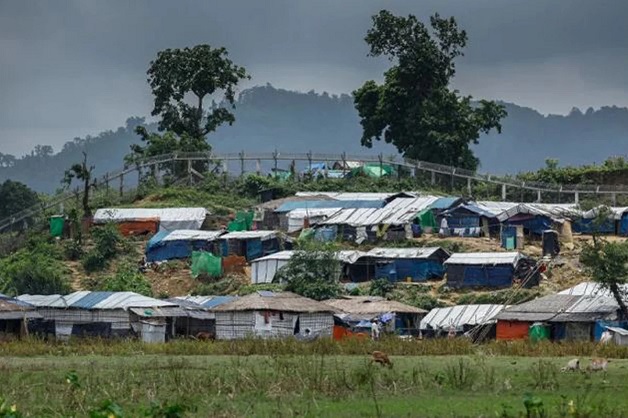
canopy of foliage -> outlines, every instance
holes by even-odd
[[[459,28],[454,18],[444,19],[437,14],[430,18],[431,30],[414,16],[398,17],[384,10],[373,17],[373,26],[368,32],[365,40],[370,47],[370,55],[376,57],[385,56],[395,63],[384,75],[384,83],[380,85],[374,81],[368,81],[354,93],[355,105],[361,118],[363,130],[362,145],[371,147],[374,139],[393,144],[406,157],[470,169],[477,168],[479,161],[470,150],[470,144],[477,144],[481,133],[488,133],[494,128],[501,132],[501,119],[506,116],[505,108],[495,102],[483,100],[473,105],[470,96],[462,97],[448,86],[455,74],[455,59],[461,55],[467,41],[467,33]]]

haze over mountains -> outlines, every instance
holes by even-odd
[[[283,90],[267,85],[244,90],[237,101],[236,122],[232,127],[224,126],[207,138],[217,152],[268,152],[276,149],[285,152],[301,152],[371,154],[396,152],[392,146],[379,142],[371,150],[360,146],[361,126],[350,95],[337,96],[312,92],[305,93]],[[546,158],[557,158],[561,165],[574,165],[604,161],[608,156],[625,155],[628,142],[628,108],[604,107],[598,110],[589,109],[583,112],[576,109],[566,116],[555,115],[545,116],[534,110],[509,103],[505,103],[509,115],[503,123],[503,133],[484,136],[474,150],[481,161],[481,171],[502,174],[536,169],[543,166]],[[8,178],[21,181],[38,191],[51,192],[60,187],[64,170],[82,158],[81,153],[85,149],[98,174],[120,168],[131,144],[139,141],[132,129],[142,120],[130,117],[125,127],[116,128],[93,137],[71,140],[55,154],[49,147],[38,147],[30,154],[18,159],[9,167],[0,167],[0,182]]]

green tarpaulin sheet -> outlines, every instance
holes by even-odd
[[[191,267],[192,275],[195,278],[202,274],[212,277],[218,277],[222,275],[222,259],[208,252],[194,251],[192,254],[192,263]]]
[[[437,228],[438,226],[435,218],[432,211],[430,209],[426,209],[418,214],[419,222],[422,229],[429,228]]]
[[[306,241],[311,239],[314,238],[315,232],[315,230],[311,228],[307,228],[302,230],[298,238],[297,239],[299,242]]]
[[[550,330],[549,326],[534,324],[529,329],[529,338],[531,341],[535,341],[548,340],[550,337]]]
[[[64,223],[65,219],[61,216],[55,216],[50,218],[50,232],[51,236],[56,237],[60,237],[63,233]]]
[[[228,225],[227,229],[231,232],[238,231],[244,231],[251,230],[253,223],[254,212],[237,212],[236,215],[235,220],[231,221]]]
[[[352,174],[362,173],[370,177],[378,178],[391,175],[394,173],[394,169],[392,166],[387,164],[372,163],[370,164],[364,164],[363,166],[356,168],[352,170]]]

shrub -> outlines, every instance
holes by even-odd
[[[114,276],[107,277],[100,283],[98,290],[109,291],[128,291],[138,293],[147,296],[152,296],[153,292],[150,282],[145,278],[143,274],[136,270],[131,265],[126,265],[120,267]]]
[[[109,259],[115,257],[121,249],[123,239],[116,225],[112,223],[109,223],[101,227],[95,228],[92,232],[93,241],[96,249],[105,259]]]
[[[340,261],[336,258],[334,250],[328,245],[316,243],[311,243],[312,247],[294,253],[290,260],[281,272],[287,283],[286,290],[291,291],[305,297],[317,300],[322,300],[336,297],[342,293],[342,289],[338,280],[340,273],[341,266]]]
[[[85,271],[89,273],[102,270],[107,267],[108,263],[108,259],[97,249],[93,249],[86,253],[82,259],[82,265]]]
[[[68,293],[70,289],[63,264],[58,260],[54,258],[55,252],[46,246],[40,246],[35,249],[21,249],[10,256],[0,261],[0,278],[4,278],[0,284],[2,293],[21,294],[27,293],[34,294],[45,294]]]
[[[68,260],[75,261],[80,259],[84,256],[84,251],[80,242],[77,240],[72,239],[65,242],[63,246],[64,257]]]
[[[389,281],[388,279],[384,278],[379,278],[381,279],[376,279],[371,282],[369,290],[369,295],[374,296],[379,296],[384,297],[394,289],[394,284]]]

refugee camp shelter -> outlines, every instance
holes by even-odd
[[[571,241],[571,225],[570,216],[579,216],[577,209],[574,205],[558,205],[521,203],[503,212],[496,217],[498,221],[507,226],[522,226],[526,236],[536,238],[541,237],[544,231],[552,229],[559,231],[563,235],[567,241]]]
[[[287,265],[292,256],[294,255],[295,251],[282,251],[260,258],[256,259],[251,262],[251,282],[254,284],[278,282],[276,276],[280,269]],[[334,253],[335,257],[342,263],[339,273],[339,278],[347,277],[351,278],[362,273],[358,271],[354,271],[352,266],[357,264],[358,260],[367,253],[354,250],[339,251]]]
[[[274,230],[280,228],[280,215],[287,211],[277,212],[275,211],[286,203],[295,202],[316,201],[335,200],[327,196],[321,195],[309,195],[305,196],[292,196],[268,201],[256,206],[254,210],[254,221],[257,223],[258,229]],[[295,204],[295,208],[301,207],[300,204]]]
[[[35,311],[35,307],[27,303],[5,295],[0,294],[0,341],[14,337],[18,337],[23,336],[28,333],[29,322],[41,319],[41,315]]]
[[[371,208],[345,209],[341,210],[320,224],[327,226],[337,226],[338,234],[342,239],[359,243],[381,239],[392,241],[403,240],[418,235],[420,228],[419,214],[430,207],[438,198],[434,196],[426,196],[413,198],[399,197],[391,201],[382,208]],[[413,229],[413,224],[419,228]]]
[[[153,236],[147,244],[146,251],[146,260],[149,262],[165,261],[173,259],[177,259],[190,258],[193,251],[199,251],[216,252],[214,245],[219,236],[223,234],[223,231],[182,230],[176,230],[171,232],[167,230],[162,230]]]
[[[179,336],[190,336],[194,337],[201,333],[208,333],[215,338],[215,313],[211,309],[225,303],[231,302],[237,296],[182,296],[168,299],[168,301],[178,305],[185,311],[186,315],[177,319],[175,326],[175,334]]]
[[[123,337],[137,335],[145,342],[164,342],[166,338],[172,336],[176,318],[186,314],[174,303],[148,297],[132,292],[103,292],[78,291],[67,295],[20,295],[17,300],[26,302],[36,307],[37,311],[44,318],[44,332],[48,331],[60,340],[66,340],[73,336]]]
[[[500,224],[495,214],[483,207],[473,203],[468,203],[459,205],[444,211],[440,215],[439,220],[446,219],[448,231],[445,231],[446,235],[452,236],[473,237],[483,236],[487,237],[497,235],[499,231]]]
[[[386,278],[393,282],[400,281],[405,281],[418,282],[435,279],[442,279],[445,271],[444,262],[451,255],[446,251],[439,247],[425,247],[423,248],[375,248],[369,251],[360,259],[359,264],[370,264],[373,268],[372,274],[367,277],[366,280]]]
[[[243,231],[231,232],[219,237],[220,243],[220,251],[218,255],[225,257],[234,255],[244,257],[249,261],[271,254],[278,252],[280,249],[278,234],[274,231],[268,231],[258,230],[256,231]]]
[[[628,329],[616,327],[607,326],[606,329],[610,332],[611,332],[612,337],[611,341],[618,345],[628,345]]]
[[[599,206],[588,211],[582,213],[582,217],[574,222],[574,232],[585,233],[604,233],[617,234],[623,236],[628,236],[628,207],[617,207]],[[608,221],[601,223],[595,221],[603,210],[608,212]]]
[[[133,235],[149,233],[155,233],[161,228],[169,231],[180,230],[199,230],[206,218],[208,211],[204,208],[161,208],[157,209],[135,208],[103,208],[97,210],[94,215],[93,223],[97,225],[112,222],[117,224],[122,234],[127,235]]]
[[[331,337],[333,326],[333,309],[328,305],[288,292],[277,293],[266,291],[259,291],[252,294],[241,297],[211,309],[216,315],[216,338],[226,340],[240,339],[249,337],[268,338],[283,338],[294,337],[298,338]]]
[[[446,269],[447,285],[456,288],[466,287],[487,288],[504,288],[509,287],[516,282],[522,282],[525,287],[538,286],[540,275],[535,262],[531,259],[518,252],[492,252],[488,253],[455,253],[443,263]]]
[[[495,316],[503,310],[505,306],[498,304],[479,304],[475,305],[458,305],[450,307],[436,308],[432,309],[421,321],[420,328],[424,336],[430,338],[446,337],[452,329],[457,335],[466,333],[479,326],[484,327],[489,327],[485,337],[489,338],[495,335]]]
[[[340,298],[327,300],[323,302],[333,308],[336,312],[336,317],[340,319],[346,326],[344,328],[353,328],[360,327],[360,324],[364,323],[368,324],[371,320],[376,319],[384,323],[386,332],[394,332],[401,335],[414,335],[418,334],[420,320],[428,311],[399,302],[388,300],[382,297],[370,296],[345,296]],[[335,338],[341,337],[337,330],[335,330]]]
[[[571,295],[567,294],[553,294],[507,308],[497,315],[497,339],[507,340],[522,339],[528,338],[530,326],[536,323],[543,324],[548,328],[547,334],[551,340],[590,341],[595,339],[596,322],[600,321],[599,329],[603,329],[608,321],[617,321],[619,308],[614,299],[604,296]]]

